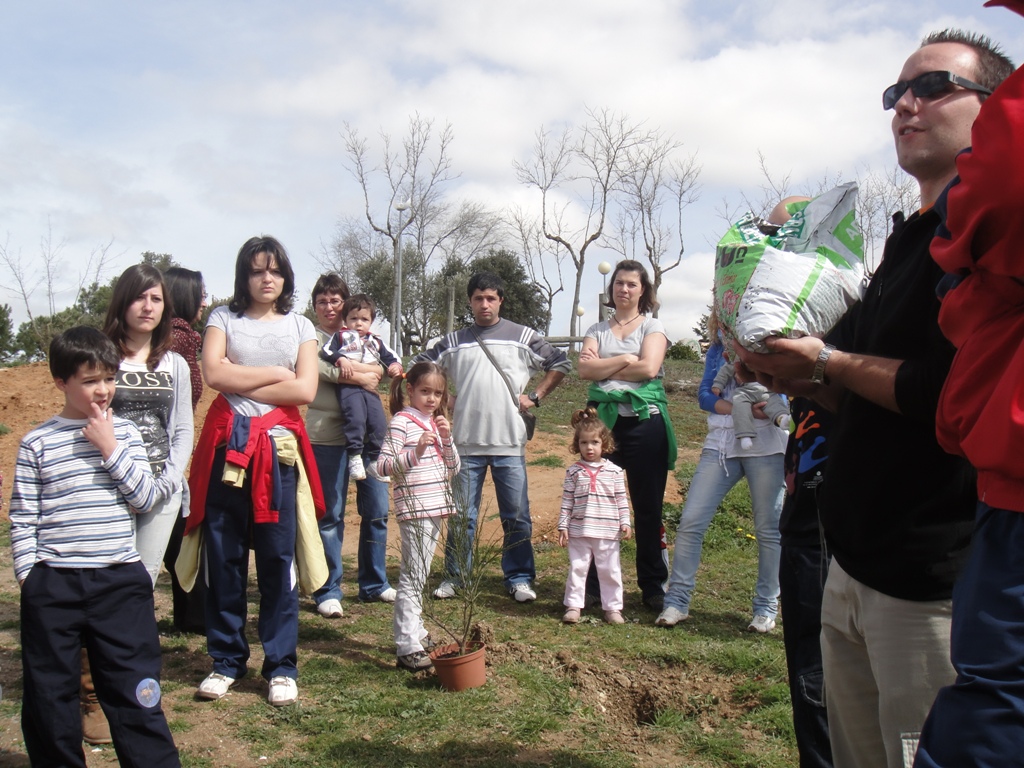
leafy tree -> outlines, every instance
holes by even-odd
[[[0,306],[0,359],[8,359],[16,349],[15,344],[15,337],[10,305],[4,304]]]
[[[708,305],[708,311],[701,316],[696,325],[691,328],[696,336],[697,340],[703,344],[710,344],[711,340],[709,330],[710,314],[712,307]]]
[[[477,272],[491,272],[501,277],[505,284],[504,299],[501,310],[501,317],[534,329],[546,329],[550,321],[550,311],[541,288],[530,280],[525,267],[518,255],[507,249],[491,250],[485,255],[476,258],[469,262],[455,283],[456,293],[456,328],[472,324],[473,319],[466,297],[466,291],[470,277]]]

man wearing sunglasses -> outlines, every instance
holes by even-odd
[[[1014,68],[988,39],[953,29],[931,34],[907,60],[895,84],[883,91],[883,107],[892,110],[892,129],[899,164],[919,185],[922,209],[906,218],[898,213],[880,265],[863,298],[829,335],[835,346],[814,338],[769,340],[770,354],[758,355],[738,350],[743,362],[775,389],[808,396],[837,412],[830,440],[829,470],[820,494],[820,522],[832,557],[822,602],[822,649],[828,717],[835,765],[841,768],[909,767],[924,720],[939,688],[954,680],[949,647],[952,585],[967,559],[976,502],[973,471],[964,459],[944,453],[935,436],[935,408],[955,350],[939,331],[936,287],[943,274],[928,252],[940,218],[931,205],[956,174],[955,155],[971,143],[971,128],[983,101]]]

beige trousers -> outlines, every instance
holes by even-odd
[[[896,599],[867,587],[850,576],[832,559],[823,594],[821,641],[829,726],[835,768],[911,768],[919,734],[939,688],[954,682],[955,674],[950,661],[951,600],[920,602]]]

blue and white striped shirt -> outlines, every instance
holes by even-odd
[[[148,512],[160,499],[138,429],[129,421],[115,416],[113,424],[118,446],[107,462],[81,432],[87,421],[54,416],[24,437],[19,448],[10,507],[11,536],[15,573],[19,581],[23,580],[36,562],[47,562],[53,567],[76,568],[96,568],[140,560],[134,543],[135,529],[134,511]]]

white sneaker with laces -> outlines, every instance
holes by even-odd
[[[237,680],[233,678],[213,672],[207,676],[200,684],[196,692],[196,697],[201,699],[210,700],[217,700],[224,697]]]
[[[433,591],[433,597],[436,599],[447,599],[454,598],[456,595],[457,587],[455,583],[449,580],[445,580]]]
[[[381,592],[377,598],[380,602],[389,603],[394,603],[397,596],[397,589],[390,587]]]
[[[679,623],[689,619],[689,614],[680,611],[672,606],[669,606],[664,608],[655,621],[656,626],[669,627],[673,627]]]
[[[297,685],[295,680],[289,677],[281,676],[271,678],[268,695],[268,702],[274,706],[280,707],[294,704],[297,700]]]
[[[525,582],[521,582],[513,585],[510,591],[510,593],[515,600],[521,603],[530,602],[536,600],[537,596],[536,592],[531,588],[529,584]]]
[[[764,615],[755,615],[751,621],[747,628],[748,631],[755,632],[762,634],[766,634],[775,628],[776,623],[771,617]]]
[[[348,463],[349,475],[350,479],[357,481],[365,480],[367,476],[365,468],[362,459],[361,455],[355,455],[350,458]]]
[[[335,599],[329,599],[317,605],[317,610],[320,615],[326,618],[339,618],[343,617],[343,609],[339,600]]]

